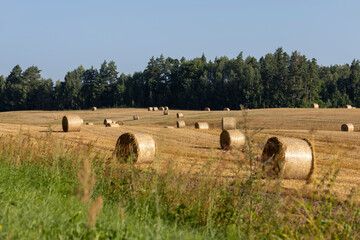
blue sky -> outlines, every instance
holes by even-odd
[[[42,77],[63,80],[65,74],[79,66],[99,68],[103,61],[115,61],[119,72],[130,73],[143,70],[152,56],[158,57],[161,53],[166,57],[179,58],[183,56],[188,59],[201,56],[203,52],[209,61],[218,56],[236,57],[242,50],[245,57],[249,55],[259,58],[265,54],[274,52],[279,46],[289,53],[296,50],[310,58],[317,58],[319,65],[329,65],[349,63],[354,59],[360,59],[360,1],[310,0],[295,1],[291,0],[268,0],[240,1],[224,0],[220,1],[208,0],[189,0],[175,1],[167,0],[138,1],[104,0],[100,1],[84,0],[32,0],[0,0],[0,74],[7,76],[15,65],[19,64],[23,70],[32,65],[38,66],[42,71]]]

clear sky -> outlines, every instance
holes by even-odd
[[[119,72],[130,73],[143,70],[152,56],[158,57],[161,53],[166,57],[179,58],[183,56],[188,59],[199,57],[204,53],[208,60],[212,60],[217,56],[235,57],[242,51],[245,57],[249,55],[259,58],[268,53],[272,53],[280,46],[288,53],[297,50],[308,58],[317,58],[319,65],[329,65],[349,63],[354,59],[360,59],[360,1],[356,0],[245,0],[224,0],[220,1],[210,0],[126,0],[31,0],[0,0],[0,74],[7,76],[15,65],[19,64],[23,70],[32,65],[38,66],[42,71],[42,77],[63,80],[66,73],[82,65],[86,68],[94,67],[98,69],[103,61],[115,61]]]

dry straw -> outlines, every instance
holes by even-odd
[[[312,145],[307,139],[303,139],[284,137],[270,137],[264,147],[261,158],[263,163],[264,169],[269,177],[273,176],[280,177],[287,179],[299,179],[306,180],[311,178],[311,175],[314,171],[315,167],[315,159]]]
[[[220,144],[222,149],[230,150],[231,149],[235,148],[239,148],[245,144],[245,138],[244,134],[240,131],[235,129],[231,129],[229,130],[223,130],[221,134],[220,135]]]
[[[207,107],[203,110],[206,111],[211,111],[209,107]]]
[[[92,107],[92,111],[96,111],[98,109],[96,107]]]
[[[227,130],[236,129],[236,119],[232,117],[223,117],[222,120],[222,130]]]
[[[158,107],[153,107],[153,111],[158,111],[159,110]]]
[[[148,111],[154,111],[154,108],[152,107],[148,107]]]
[[[177,128],[184,128],[186,125],[185,121],[181,120],[182,121],[177,121]]]
[[[177,118],[183,118],[184,117],[183,113],[177,113]]]
[[[345,105],[345,108],[350,109],[353,107],[350,105]]]
[[[119,125],[123,125],[125,124],[121,121],[119,120],[115,122],[115,123]]]
[[[311,105],[311,109],[312,108],[318,109],[319,108],[319,104],[315,103],[312,103]]]
[[[116,123],[110,123],[106,124],[106,127],[119,127],[120,125]]]
[[[92,123],[87,122],[87,123],[84,124],[88,125],[94,125],[94,123]]]
[[[197,129],[201,129],[205,130],[209,129],[209,126],[207,122],[196,122],[195,125],[196,130]]]
[[[226,107],[225,109],[224,107],[224,111],[230,111],[230,109]]]
[[[105,125],[109,123],[110,123],[114,122],[110,119],[104,119],[104,123],[103,121],[104,125]]]
[[[164,109],[163,114],[165,115],[169,115],[169,110],[168,109]]]
[[[133,120],[139,120],[141,118],[137,115],[133,115]]]
[[[67,116],[63,116],[62,123],[62,127],[64,132],[79,132],[81,128],[81,125],[83,125],[83,119],[76,115],[69,115]]]
[[[352,123],[348,123],[346,124],[342,124],[341,127],[341,131],[345,131],[352,132],[354,131],[354,125]]]
[[[142,162],[152,161],[156,154],[156,146],[155,142],[152,137],[148,134],[142,133],[124,133],[118,138],[115,149],[115,152],[118,160],[124,162],[129,162],[133,163],[137,162],[141,163]]]

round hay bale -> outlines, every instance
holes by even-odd
[[[196,130],[197,129],[201,129],[205,130],[209,129],[209,126],[207,122],[196,122],[195,125]]]
[[[352,132],[354,131],[354,125],[350,123],[346,123],[348,124],[342,124],[341,127],[341,131],[345,131]]]
[[[139,162],[152,161],[156,154],[156,145],[153,139],[150,135],[143,133],[124,133],[118,138],[115,149],[115,152],[118,160],[124,162],[128,162],[132,163]]]
[[[165,115],[169,115],[169,110],[168,109],[164,109],[163,114]]]
[[[165,109],[163,108],[165,107],[161,106],[160,105],[159,110],[163,111]]]
[[[64,132],[79,132],[81,128],[81,125],[83,125],[83,119],[76,115],[69,115],[67,116],[63,116],[62,121],[62,127]]]
[[[169,110],[169,108],[170,107],[166,106],[165,105],[164,110]]]
[[[177,118],[183,118],[184,117],[183,113],[177,113]]]
[[[125,124],[121,121],[119,120],[115,122],[115,123],[119,125],[123,125]]]
[[[141,118],[137,115],[133,115],[133,120],[139,120]]]
[[[230,109],[226,107],[225,109],[224,107],[224,111],[230,111]]]
[[[319,104],[315,103],[312,103],[311,105],[311,109],[312,108],[318,109],[319,108]]]
[[[104,125],[109,124],[107,123],[111,123],[114,122],[110,119],[104,119]]]
[[[153,107],[148,107],[148,111],[154,111]]]
[[[223,130],[221,134],[220,135],[220,144],[222,149],[230,150],[235,147],[236,148],[238,148],[244,145],[245,143],[245,138],[244,134],[240,131],[235,129],[232,129],[228,130]]]
[[[287,137],[270,137],[264,147],[261,159],[263,163],[263,166],[268,176],[282,177],[285,179],[303,179],[301,180],[309,179],[314,171],[315,166],[314,161],[315,159],[312,144],[308,140],[304,139],[293,138]]]
[[[181,120],[182,121],[177,121],[177,128],[184,128],[186,125],[185,121]]]
[[[353,107],[350,105],[345,105],[345,108],[350,109]]]
[[[153,111],[158,111],[159,110],[158,107],[153,107]]]
[[[94,123],[92,123],[86,122],[85,125],[94,125]]]
[[[236,119],[232,117],[223,117],[222,120],[222,130],[227,130],[236,129]]]
[[[105,125],[107,126],[105,127],[119,127],[119,124],[115,123],[109,123]]]
[[[203,110],[206,111],[211,111],[209,107],[207,107]]]
[[[92,107],[92,111],[96,111],[98,109],[96,107]]]

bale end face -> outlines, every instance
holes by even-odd
[[[169,110],[168,109],[164,109],[163,114],[165,115],[169,115]]]
[[[148,107],[148,111],[153,111],[154,110],[153,107]]]
[[[312,105],[311,103],[311,107],[317,109],[319,108],[319,105],[317,103],[313,103]]]
[[[133,120],[139,120],[141,118],[137,115],[133,115]]]

